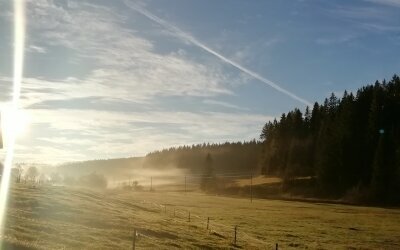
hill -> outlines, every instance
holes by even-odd
[[[130,158],[111,159],[99,160],[93,160],[89,161],[75,162],[65,163],[57,167],[57,172],[62,175],[76,178],[85,175],[95,172],[106,176],[110,178],[125,179],[133,173],[134,171],[142,168],[143,158],[141,157],[132,157]]]

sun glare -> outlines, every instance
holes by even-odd
[[[23,73],[25,37],[25,0],[14,0],[14,57],[13,80],[13,94],[9,109],[5,108],[4,111],[4,117],[2,117],[2,122],[4,126],[3,138],[5,139],[6,153],[4,161],[0,187],[0,236],[3,236],[7,199],[14,153],[15,144],[15,140],[18,134],[22,134],[28,123],[23,111],[19,111],[19,103],[21,91],[21,85]]]
[[[2,118],[1,123],[3,135],[3,140],[4,138],[6,145],[9,138],[17,138],[22,136],[26,134],[28,130],[30,122],[30,117],[28,113],[24,110],[17,110],[10,108],[7,107],[2,109]]]

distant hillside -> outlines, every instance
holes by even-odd
[[[216,173],[238,172],[245,173],[260,173],[259,162],[262,151],[262,143],[255,140],[247,142],[238,142],[232,143],[228,142],[220,144],[202,144],[165,149],[161,151],[156,151],[148,154],[144,159],[143,164],[144,168],[155,168],[160,169],[175,168],[188,170],[189,172],[203,174],[206,163],[206,158],[209,153],[212,163],[212,171]]]
[[[66,163],[58,166],[58,173],[64,176],[78,177],[92,173],[104,174],[107,178],[126,179],[131,175],[148,175],[149,171],[154,172],[172,173],[173,170],[180,170],[187,173],[203,173],[207,154],[210,154],[213,162],[213,170],[216,173],[236,172],[245,173],[260,173],[259,160],[261,156],[262,144],[258,141],[254,140],[249,142],[238,142],[232,143],[228,142],[220,144],[202,144],[165,149],[161,151],[152,152],[143,157],[137,157],[117,159],[94,160],[88,161]]]
[[[66,163],[61,165],[57,167],[58,173],[64,175],[62,176],[78,177],[92,173],[102,174],[108,177],[113,177],[119,179],[127,178],[133,171],[142,168],[143,157],[130,157],[132,158],[110,159],[100,160],[96,160],[77,162]]]

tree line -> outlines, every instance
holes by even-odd
[[[24,164],[16,164],[11,170],[10,179],[12,183],[22,183],[32,185],[38,185],[36,184],[45,185],[47,184],[52,185],[66,185],[86,187],[93,188],[106,188],[108,183],[107,179],[104,175],[99,173],[93,172],[79,176],[79,178],[68,175],[61,175],[55,168],[53,171],[43,170],[36,166],[32,165],[31,166]],[[0,162],[0,179],[3,172],[3,166]]]
[[[315,103],[311,110],[308,106],[303,114],[298,108],[281,115],[279,120],[266,123],[262,130],[260,138],[263,142],[263,150],[261,163],[262,174],[277,175],[287,180],[300,176],[311,176],[316,178],[317,185],[316,190],[321,195],[338,197],[349,194],[361,199],[372,201],[387,202],[400,202],[400,78],[396,75],[389,81],[375,82],[375,84],[363,87],[354,95],[345,91],[341,99],[332,93],[330,97],[325,99],[323,104]]]
[[[173,147],[159,151],[155,151],[148,154],[144,157],[143,163],[143,167],[148,168],[157,168],[161,169],[174,168],[185,169],[191,173],[202,174],[210,171],[210,162],[212,157],[212,171],[216,173],[237,172],[246,173],[256,173],[260,171],[258,162],[261,156],[262,145],[261,141],[254,140],[244,142],[236,142],[214,143],[215,144],[206,143],[188,146]]]

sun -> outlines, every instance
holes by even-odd
[[[28,130],[30,122],[30,116],[25,110],[21,109],[13,109],[8,106],[6,106],[1,109],[1,125],[2,135],[5,145],[10,138],[15,138],[20,137],[26,134]]]

